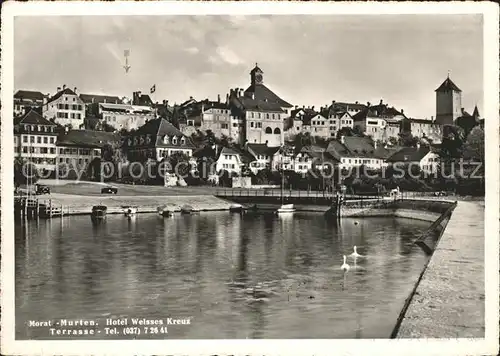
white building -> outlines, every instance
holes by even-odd
[[[43,107],[41,106],[47,101],[48,95],[45,95],[38,91],[18,90],[14,96],[14,113],[16,116],[25,114],[33,108]]]
[[[224,170],[230,173],[235,173],[241,176],[241,169],[243,165],[243,161],[240,153],[233,149],[227,147],[223,147],[219,154],[219,155],[216,161],[216,171],[219,172]]]
[[[56,149],[56,142],[57,136],[56,127],[58,126],[44,118],[34,110],[30,110],[29,112],[22,116],[15,119],[14,124],[14,156],[35,164],[37,168],[54,171],[55,167],[57,154]]]
[[[128,131],[137,129],[146,124],[147,121],[152,120],[156,118],[154,110],[147,106],[142,106],[119,104],[100,103],[98,114],[103,121],[110,126],[118,130],[124,129]]]
[[[64,85],[62,88],[57,88],[57,93],[47,101],[47,103],[42,106],[43,117],[49,120],[53,120],[57,123],[63,126],[68,126],[73,129],[77,129],[83,124],[85,116],[85,104],[76,93],[76,87],[73,91]]]

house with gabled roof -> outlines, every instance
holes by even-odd
[[[370,137],[343,136],[338,140],[334,140],[330,141],[326,150],[336,159],[339,161],[339,167],[342,168],[349,169],[363,165],[371,169],[380,169],[387,164],[385,162],[385,154]]]
[[[76,86],[73,90],[63,85],[63,88],[58,87],[55,95],[48,99],[46,103],[42,107],[42,112],[44,117],[49,120],[52,120],[60,125],[69,127],[73,129],[77,129],[84,123],[85,111],[85,104],[81,98],[77,95]]]
[[[411,165],[418,165],[421,171],[427,174],[435,174],[438,172],[438,168],[440,164],[440,157],[438,151],[438,146],[420,145],[418,143],[416,147],[403,147],[388,158],[387,160],[390,165],[397,166],[401,169],[404,167]]]
[[[269,147],[265,144],[257,144],[247,143],[245,146],[246,151],[254,157],[254,160],[250,163],[249,167],[251,171],[255,174],[260,170],[267,168],[272,169],[273,165],[273,158],[276,153],[281,147]]]
[[[329,166],[332,168],[339,163],[338,159],[325,149],[325,148],[317,146],[312,145],[310,146],[306,146],[301,148],[299,152],[295,154],[293,162],[293,170],[297,173],[304,174],[313,169],[324,170]]]
[[[57,154],[56,149],[57,130],[57,125],[46,119],[33,109],[23,115],[14,119],[14,157],[29,161],[35,164],[39,169],[54,170],[55,168]]]
[[[403,110],[398,110],[393,107],[390,107],[381,100],[379,104],[367,107],[354,115],[353,118],[354,122],[354,126],[358,126],[361,131],[366,135],[371,137],[376,141],[380,141],[387,142],[391,137],[398,138],[401,131],[401,121],[406,118]]]
[[[48,94],[46,95],[38,91],[22,90],[18,90],[14,95],[14,113],[16,116],[28,113],[30,109],[40,107],[45,103],[49,96]]]
[[[188,137],[166,120],[162,118],[158,118],[149,121],[135,131],[128,135],[124,141],[124,148],[127,154],[129,161],[136,161],[143,162],[149,159],[160,161],[165,158],[176,152],[181,152],[191,157],[195,147],[190,137]]]
[[[218,173],[222,171],[226,171],[231,174],[235,173],[239,176],[245,163],[244,154],[234,148],[222,147],[218,153],[216,161],[216,170]]]

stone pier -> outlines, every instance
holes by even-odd
[[[397,338],[480,338],[485,336],[485,273],[484,240],[485,236],[484,225],[484,205],[478,202],[470,202],[460,201],[457,205],[430,261],[411,301],[400,326]]]

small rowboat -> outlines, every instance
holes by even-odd
[[[241,213],[243,210],[243,206],[239,204],[233,204],[229,207],[229,211],[232,212],[237,213]]]
[[[284,204],[275,212],[278,214],[290,214],[295,212],[297,210],[294,208],[294,204]]]
[[[172,215],[172,211],[167,208],[169,207],[165,206],[161,206],[163,207],[158,207],[157,210],[160,216],[167,217],[173,216]]]

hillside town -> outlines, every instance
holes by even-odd
[[[303,180],[311,190],[312,172],[324,172],[326,164],[339,170],[350,170],[361,167],[371,171],[388,169],[398,163],[415,165],[420,174],[436,174],[443,165],[460,159],[470,163],[484,163],[484,139],[484,121],[476,105],[469,113],[462,105],[462,91],[448,76],[435,90],[436,112],[429,118],[414,118],[402,108],[396,108],[382,99],[376,103],[360,100],[351,102],[333,100],[319,107],[288,102],[272,90],[272,83],[264,82],[264,72],[257,64],[250,72],[250,82],[247,88],[230,88],[226,94],[208,93],[214,100],[190,97],[180,104],[165,100],[153,102],[150,95],[156,91],[156,84],[145,93],[138,91],[132,93],[132,97],[86,93],[63,83],[53,94],[21,89],[14,94],[14,151],[17,164],[32,162],[44,177],[96,180],[102,179],[102,162],[111,162],[114,167],[124,167],[134,162],[153,164],[167,160],[171,163],[187,162],[187,178],[174,173],[159,183],[167,185],[194,185],[207,184],[231,187],[246,186],[238,177],[251,177],[251,184],[280,184],[280,173],[287,172],[287,182],[298,188]],[[118,168],[105,179],[140,184],[158,184],[158,180],[126,176]],[[319,179],[321,187],[316,189],[325,189],[325,179]],[[331,181],[331,188],[343,182]],[[71,176],[67,170],[78,172]],[[292,179],[293,174],[302,176]]]

